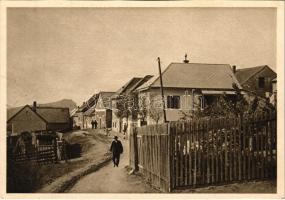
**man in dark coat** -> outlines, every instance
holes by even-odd
[[[119,141],[117,135],[116,137],[115,135],[114,140],[111,145],[110,150],[112,153],[112,157],[113,155],[112,159],[114,164],[114,168],[116,165],[118,168],[120,158],[120,154],[123,153],[123,147],[121,141]]]
[[[96,120],[94,122],[94,128],[97,129],[97,124],[98,124]]]

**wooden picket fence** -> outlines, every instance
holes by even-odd
[[[200,187],[210,185],[214,185],[227,184],[239,181],[270,179],[276,178],[276,165],[277,159],[276,144],[277,140],[276,133],[276,113],[261,113],[252,117],[234,118],[195,119],[188,122],[171,122],[166,124],[145,126],[137,128],[131,133],[130,144],[130,165],[143,173],[146,180],[161,191],[170,192],[174,189]]]

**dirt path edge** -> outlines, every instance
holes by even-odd
[[[61,193],[68,192],[69,188],[70,189],[83,177],[98,170],[108,164],[112,159],[110,155],[98,162],[90,165],[90,166],[87,167],[82,169],[69,177],[65,180],[60,183],[56,183],[58,182],[56,181],[50,184],[56,186],[50,186],[44,187],[38,191],[36,192],[43,193]]]

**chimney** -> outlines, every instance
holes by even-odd
[[[37,107],[37,102],[35,100],[33,103],[33,108],[32,106],[33,111],[37,112],[36,111]]]
[[[236,73],[236,65],[233,65],[232,67],[233,73]]]
[[[187,54],[185,54],[185,59],[182,61],[185,63],[189,63],[189,60],[187,60]]]

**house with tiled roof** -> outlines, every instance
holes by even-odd
[[[97,122],[97,127],[100,128],[111,128],[112,126],[112,105],[111,96],[114,95],[114,92],[108,92],[102,91],[98,93],[98,99],[95,106],[94,111],[95,109],[95,119]]]
[[[244,90],[252,93],[253,94],[263,97],[269,97],[273,93],[272,80],[276,78],[277,76],[276,72],[273,71],[269,66],[265,65],[261,66],[253,67],[249,68],[237,69],[235,70],[235,74],[237,78]]]
[[[114,131],[121,132],[125,124],[127,127],[127,132],[128,132],[130,128],[132,123],[137,122],[133,120],[133,116],[123,117],[119,117],[117,113],[118,111],[117,104],[121,101],[121,97],[131,95],[134,102],[135,102],[135,98],[137,98],[137,93],[134,93],[135,90],[154,76],[151,75],[147,75],[143,77],[133,77],[120,88],[116,91],[114,95],[112,95],[112,128]]]
[[[33,106],[27,105],[23,107],[18,111],[11,116],[8,116],[7,125],[8,133],[12,135],[18,135],[26,131],[30,132],[45,131],[65,131],[71,129],[72,125],[70,118],[69,108],[57,107],[47,107],[37,106],[36,102],[34,102]]]
[[[167,121],[176,121],[182,119],[186,114],[198,109],[203,109],[206,105],[210,105],[219,96],[223,94],[231,96],[235,95],[234,85],[241,89],[243,88],[239,83],[230,65],[228,64],[216,64],[190,63],[185,61],[182,63],[171,63],[162,73],[162,77],[166,110],[166,115]],[[137,92],[141,99],[143,98],[150,102],[148,110],[150,111],[156,110],[154,108],[158,107],[162,108],[162,104],[160,86],[160,81],[159,76],[155,76],[135,90]],[[148,115],[147,118],[147,123],[150,124],[159,123],[163,121],[163,116],[156,120]]]

